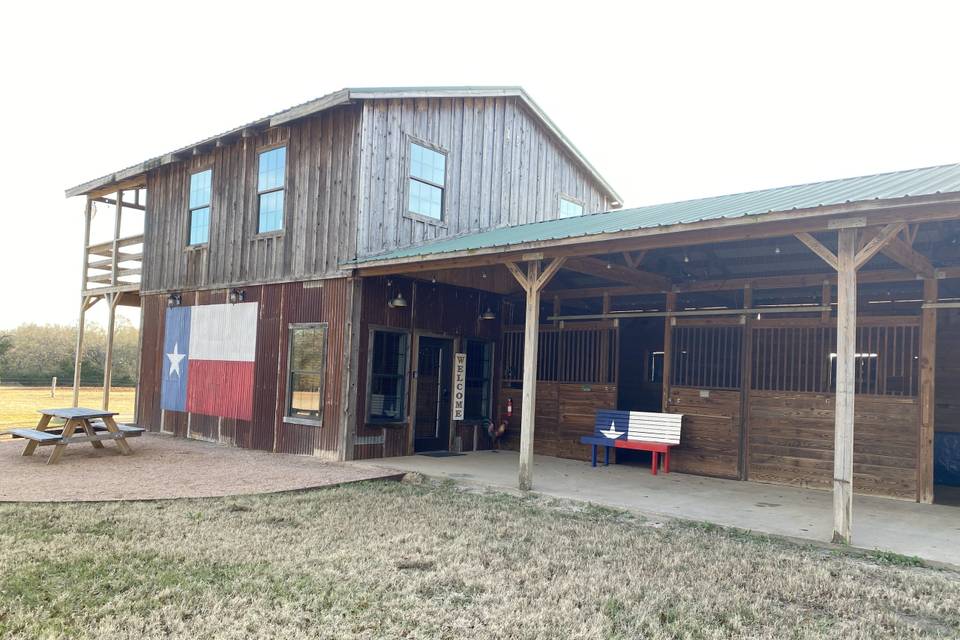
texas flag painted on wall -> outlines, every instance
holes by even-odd
[[[258,315],[258,302],[249,303],[206,305],[167,308],[166,315],[161,402],[161,409],[246,420],[252,419],[254,366]]]

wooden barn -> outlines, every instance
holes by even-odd
[[[939,483],[960,485],[960,370],[949,357],[960,334],[960,164],[621,210],[619,196],[535,103],[518,87],[345,89],[66,191],[86,198],[87,228],[94,205],[115,210],[115,234],[105,243],[85,242],[81,316],[96,301],[141,305],[143,323],[137,420],[153,430],[261,449],[348,460],[489,447],[488,423],[509,422],[502,446],[521,450],[520,487],[532,487],[532,454],[590,459],[579,437],[593,433],[596,411],[610,409],[683,414],[682,439],[673,456],[673,471],[833,490],[836,538],[849,540],[853,492],[932,503]],[[121,234],[122,215],[143,214],[143,236]],[[624,450],[619,463],[644,454]]]

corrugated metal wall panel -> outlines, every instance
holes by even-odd
[[[153,430],[163,430],[177,435],[217,441],[247,448],[329,457],[335,457],[339,445],[343,367],[343,349],[350,285],[348,279],[331,279],[321,282],[252,286],[243,288],[247,302],[259,302],[254,393],[253,421],[248,421],[185,413],[160,411],[160,391],[163,374],[163,335],[167,296],[162,294],[143,296],[143,352],[141,359],[139,411],[149,422],[145,426]],[[284,424],[289,324],[325,321],[328,325],[327,367],[324,391],[324,417],[322,426]],[[225,303],[228,298],[228,289],[182,293],[184,305]]]

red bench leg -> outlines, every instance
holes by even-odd
[[[658,459],[658,452],[652,452],[652,458],[651,471],[652,475],[657,475]]]
[[[665,474],[669,473],[670,450],[668,447],[664,454],[663,463],[663,470]]]

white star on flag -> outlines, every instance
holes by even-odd
[[[179,353],[179,346],[176,342],[173,352],[165,354],[170,361],[170,365],[168,373],[168,376],[172,376],[174,373],[179,377],[181,377],[180,365],[182,361],[186,356],[186,354]]]

